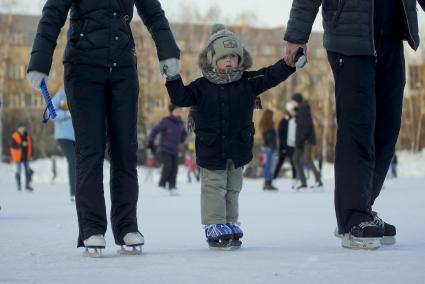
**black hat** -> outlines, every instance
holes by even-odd
[[[177,106],[170,103],[168,107],[169,108],[169,112],[171,113],[177,108],[179,108]]]
[[[292,95],[292,100],[298,103],[298,104],[302,102],[303,101],[303,97],[302,94],[298,93],[296,93]]]

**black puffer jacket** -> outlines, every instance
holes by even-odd
[[[134,4],[140,16],[150,32],[155,42],[160,60],[173,57],[179,59],[180,52],[176,44],[167,20],[158,0],[48,0],[43,9],[43,13],[38,28],[31,55],[28,71],[38,71],[48,74],[51,68],[52,58],[58,36],[70,9],[70,26],[68,32],[68,41],[64,56],[64,62],[69,62],[108,67],[130,66],[136,63],[135,47],[130,26],[133,15]]]
[[[318,12],[319,7],[322,3],[323,24],[324,28],[324,46],[327,50],[344,54],[349,56],[354,55],[373,55],[375,51],[373,19],[374,13],[374,0],[293,0],[290,18],[284,38],[288,42],[303,44],[308,42],[314,20]],[[399,11],[403,14],[405,25],[404,37],[415,51],[419,47],[418,24],[416,5],[416,0],[402,0],[404,11]],[[425,8],[425,0],[417,0],[424,10]]]
[[[310,107],[308,103],[304,100],[296,109],[296,113],[295,117],[296,125],[296,139],[295,143],[297,148],[303,148],[306,143],[312,145],[316,145],[316,140],[313,121],[312,119]]]
[[[165,83],[173,105],[185,107],[196,105],[197,112],[193,117],[195,121],[196,149],[197,162],[199,166],[212,170],[225,170],[226,159],[232,159],[236,168],[243,166],[250,162],[252,158],[252,152],[254,132],[253,115],[254,104],[256,96],[277,85],[291,75],[296,70],[285,64],[282,59],[272,66],[255,71],[245,72],[240,80],[230,83],[221,85],[212,83],[203,77],[198,79],[187,86],[183,84],[181,78]]]

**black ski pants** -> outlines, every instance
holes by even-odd
[[[75,132],[77,165],[76,203],[79,227],[78,246],[83,246],[83,241],[93,235],[98,234],[105,234],[107,227],[107,222],[103,183],[103,164],[107,139],[109,143],[110,167],[111,224],[116,245],[122,245],[125,233],[138,231],[137,220],[138,181],[136,168],[137,134],[138,80],[135,66],[115,68],[106,68],[79,64],[65,63],[65,89],[69,103]]]
[[[176,188],[176,181],[178,170],[178,154],[172,154],[164,152],[161,152],[161,161],[163,165],[160,179],[159,184],[159,186],[164,187],[166,187],[167,182],[168,184],[168,188],[171,189]]]
[[[377,56],[348,56],[328,51],[328,57],[333,73],[335,81],[337,128],[337,139],[335,151],[335,207],[339,233],[347,233],[353,225],[372,219],[371,210],[375,200],[379,195],[391,161],[393,157],[401,123],[403,92],[405,84],[405,66],[402,39],[380,37],[375,39]]]

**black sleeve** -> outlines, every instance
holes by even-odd
[[[284,36],[284,40],[292,43],[303,44],[307,43],[309,39],[314,21],[318,12],[319,8],[322,3],[322,0],[293,0],[289,21],[288,22],[286,31]]]
[[[42,16],[38,25],[36,37],[35,38],[27,72],[34,71],[38,71],[47,74],[49,74],[52,62],[53,54],[57,44],[57,39],[66,20],[70,8],[72,4],[73,0],[48,0],[44,6],[42,13]]]
[[[418,0],[418,2],[422,8],[424,12],[425,10],[425,0]]]
[[[180,58],[180,51],[176,43],[173,35],[171,31],[169,23],[161,6],[159,0],[136,0],[135,4],[139,15],[149,31],[155,43],[159,60],[162,60],[170,58]]]
[[[284,81],[292,74],[297,70],[289,66],[283,60],[279,60],[278,62],[273,65],[269,66],[256,71],[247,72],[248,76],[247,80],[253,89],[256,95],[258,95],[262,93]]]
[[[182,80],[180,76],[178,79],[166,82],[166,85],[168,93],[169,94],[171,103],[177,106],[186,107],[193,106],[197,104],[200,96],[200,92],[195,82],[193,82],[185,87]]]

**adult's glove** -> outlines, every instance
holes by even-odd
[[[38,71],[30,71],[27,75],[27,80],[30,85],[36,90],[40,90],[40,85],[43,79],[47,82],[48,78],[48,75]]]
[[[160,70],[161,74],[166,76],[167,78],[168,79],[178,77],[176,76],[180,74],[180,60],[177,58],[170,58],[160,61]]]

